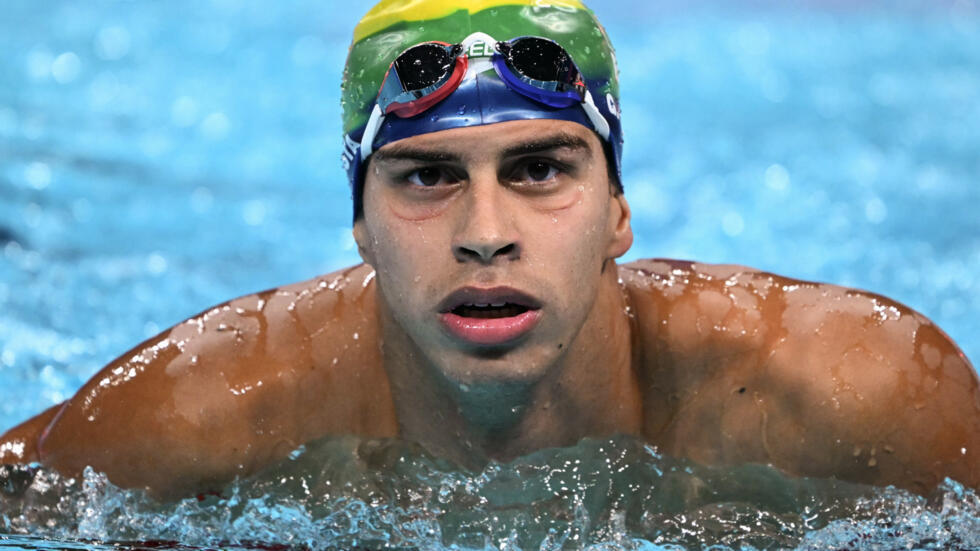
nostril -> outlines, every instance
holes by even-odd
[[[485,263],[493,262],[496,258],[501,257],[512,260],[518,258],[519,254],[519,248],[516,243],[509,243],[502,246],[496,246],[489,244],[486,246],[459,246],[454,249],[456,258],[458,262],[475,261]]]

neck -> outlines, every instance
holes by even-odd
[[[642,406],[638,382],[632,365],[630,320],[626,314],[626,296],[619,285],[617,265],[610,262],[603,274],[596,301],[583,326],[566,350],[538,379],[532,381],[489,383],[472,388],[463,388],[446,380],[428,361],[418,346],[392,318],[384,305],[380,307],[384,340],[384,363],[391,382],[402,437],[420,443],[431,452],[470,467],[479,467],[490,458],[505,461],[541,448],[573,445],[582,438],[590,436],[600,437],[620,433],[640,434],[642,427]]]

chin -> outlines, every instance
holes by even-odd
[[[446,379],[458,386],[475,386],[501,384],[533,385],[545,377],[558,360],[557,344],[555,353],[547,354],[543,344],[532,348],[523,349],[486,349],[467,352],[457,351],[441,354],[437,357],[430,357],[430,361],[434,364]]]

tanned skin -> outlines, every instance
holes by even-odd
[[[406,438],[464,465],[513,458],[543,447],[574,445],[581,438],[625,433],[641,437],[665,453],[715,465],[764,462],[793,475],[828,477],[927,492],[946,477],[980,487],[980,387],[975,371],[951,340],[925,317],[885,297],[837,286],[794,280],[747,268],[665,260],[646,260],[618,266],[615,262],[632,244],[628,204],[610,185],[600,141],[588,128],[560,121],[518,121],[417,136],[385,146],[370,160],[365,187],[364,213],[353,229],[365,264],[304,282],[236,299],[204,312],[143,343],[105,367],[71,399],[8,431],[0,440],[0,463],[39,462],[74,476],[89,464],[120,486],[145,488],[166,499],[214,489],[273,463],[304,442],[327,435]],[[488,348],[464,342],[440,328],[438,303],[457,288],[504,286],[535,296],[541,306],[541,322],[515,342]]]

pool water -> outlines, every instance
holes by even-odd
[[[665,457],[633,438],[588,439],[571,448],[543,450],[508,464],[492,463],[481,471],[466,471],[430,456],[412,444],[396,441],[363,441],[350,437],[315,441],[295,452],[290,460],[250,479],[234,483],[220,495],[199,496],[171,504],[159,504],[140,492],[119,490],[97,473],[87,472],[82,480],[64,481],[52,472],[21,472],[8,477],[0,507],[7,543],[0,535],[0,546],[52,549],[66,541],[113,542],[116,548],[170,548],[235,547],[261,550],[279,546],[306,548],[529,549],[727,549],[980,549],[980,501],[976,494],[948,481],[927,499],[902,492],[825,480],[789,479],[762,465],[716,470]]]
[[[351,236],[349,195],[340,165],[339,78],[351,30],[368,5],[306,0],[281,5],[257,0],[224,0],[159,2],[14,0],[0,10],[0,291],[0,430],[70,396],[98,368],[137,342],[217,302],[359,262]],[[795,277],[860,287],[893,297],[933,318],[975,362],[980,355],[980,222],[980,32],[980,6],[972,0],[774,2],[602,1],[594,6],[617,47],[623,92],[625,188],[634,212],[635,245],[627,259],[657,256],[743,264]],[[767,469],[713,470],[665,458],[629,439],[589,442],[474,473],[444,465],[404,443],[341,440],[320,443],[273,470],[206,499],[161,506],[137,492],[120,492],[95,473],[70,482],[49,473],[13,473],[0,480],[0,548],[98,548],[106,542],[128,541],[159,546],[392,545],[514,548],[708,546],[821,549],[980,548],[977,496],[951,481],[928,499],[825,481],[791,481]],[[568,477],[562,487],[543,480],[551,470]],[[300,480],[323,490],[307,498]],[[317,469],[336,464],[338,475]]]

